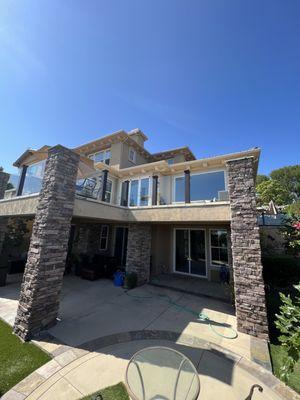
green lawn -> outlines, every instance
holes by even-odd
[[[51,360],[50,356],[31,343],[22,343],[17,336],[13,335],[11,327],[2,321],[0,319],[0,397],[7,391],[35,370],[50,360]]]
[[[88,396],[85,397],[81,400],[130,400],[124,385],[123,383],[119,383],[119,384],[107,388]]]

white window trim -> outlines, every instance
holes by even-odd
[[[191,171],[190,176],[199,175],[210,173],[220,172],[224,172],[225,191],[229,190],[228,189],[228,180],[227,171],[224,169],[212,169],[214,170],[196,172],[198,171],[192,172]],[[175,182],[176,182],[176,178],[185,177],[184,174],[178,174],[173,176],[172,183],[172,203],[177,204],[181,204],[185,203],[185,201],[177,202],[176,203],[175,198],[176,192],[175,194],[176,189]],[[206,200],[191,200],[191,203],[197,203],[210,202],[209,198]]]
[[[100,239],[99,246],[100,251],[106,251],[108,246],[109,230],[109,225],[101,225]],[[105,242],[105,248],[101,248],[101,245],[102,239],[106,239]],[[103,236],[103,228],[106,227],[107,229],[107,236]]]
[[[226,232],[227,236],[227,247],[228,263],[227,265],[225,264],[223,265],[227,266],[229,265],[229,253],[228,242],[229,244],[228,237],[229,233],[227,229],[223,228],[212,228],[210,229],[209,230],[209,243],[210,259],[210,263],[211,267],[214,267],[221,268],[222,265],[218,264],[214,264],[212,258],[212,247],[220,249],[222,247],[216,246],[212,246],[211,243],[211,232],[214,231],[222,231]]]
[[[95,165],[96,164],[100,162],[106,163],[105,162],[106,158],[106,154],[109,150],[110,154],[110,157],[108,158],[110,161],[111,157],[111,148],[107,148],[107,149],[102,150],[92,153],[88,154],[88,158],[92,159]],[[103,153],[103,161],[95,161],[95,155],[102,153]]]
[[[208,277],[208,263],[207,250],[207,246],[206,229],[203,227],[192,227],[194,228],[188,227],[184,227],[182,228],[174,228],[173,231],[173,272],[177,274],[185,275],[186,276],[190,276],[202,279],[207,279]],[[176,231],[178,230],[186,230],[190,231],[194,230],[200,230],[204,232],[205,244],[205,257],[206,257],[205,261],[206,273],[205,275],[200,275],[182,272],[176,270]],[[189,233],[189,259],[190,257],[191,250],[190,241],[190,232]],[[189,261],[189,272],[191,266]]]
[[[128,154],[128,160],[133,163],[136,164],[136,151],[133,147],[129,147]],[[131,159],[130,155],[132,150],[133,152],[133,159]]]
[[[153,189],[152,176],[148,175],[143,175],[141,176],[133,177],[130,179],[125,179],[121,181],[120,180],[119,190],[118,203],[120,206],[122,191],[122,183],[126,181],[129,181],[128,194],[128,207],[131,208],[135,208],[140,207],[142,208],[151,206],[152,192]],[[148,204],[146,205],[140,205],[141,182],[141,181],[143,179],[149,179],[149,185]],[[132,182],[138,180],[138,198],[137,205],[133,206],[130,206],[131,181]]]

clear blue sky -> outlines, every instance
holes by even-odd
[[[274,168],[299,163],[300,111],[300,0],[134,0],[36,0],[16,1],[0,0],[0,163],[9,171],[13,171],[11,164],[27,148],[37,148],[45,144],[54,145],[58,143],[73,147],[120,129],[130,130],[139,126],[149,137],[146,148],[153,152],[188,144],[198,158],[241,150],[256,146],[263,148],[259,172],[267,173]]]

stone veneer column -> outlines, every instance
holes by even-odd
[[[59,299],[62,285],[70,228],[75,196],[75,185],[78,169],[79,155],[68,149],[59,145],[49,149],[43,181],[36,213],[22,285],[18,309],[14,327],[14,332],[24,340],[29,340],[38,332],[55,324],[59,306]]]
[[[126,265],[126,272],[135,272],[138,277],[138,285],[141,285],[149,281],[150,277],[150,268],[151,246],[151,225],[130,224],[128,230],[127,254]]]
[[[7,184],[10,176],[9,174],[2,171],[0,171],[0,200],[4,198],[4,194],[7,187]]]
[[[261,253],[259,231],[257,220],[254,175],[254,161],[253,157],[232,160],[227,162],[228,174],[228,188],[230,201],[231,215],[231,234],[233,265],[234,282],[237,325],[239,331],[248,334],[264,339],[268,339],[268,327],[265,297],[264,283],[262,273]]]

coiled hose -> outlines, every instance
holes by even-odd
[[[174,307],[181,311],[189,313],[196,317],[198,321],[204,322],[208,324],[212,332],[216,335],[223,338],[228,339],[237,339],[238,335],[237,331],[230,325],[225,323],[221,323],[211,320],[207,315],[203,313],[199,313],[185,306],[178,304],[167,295],[161,294],[156,294],[148,292],[149,296],[135,294],[130,291],[124,292],[130,297],[137,299],[143,300],[152,299],[157,297]],[[215,329],[214,325],[228,329],[231,334],[225,335],[220,333]]]

